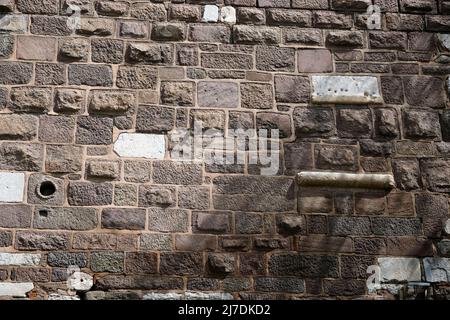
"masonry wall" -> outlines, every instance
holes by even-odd
[[[0,295],[6,298],[57,299],[115,299],[218,298],[222,299],[389,298],[404,296],[409,282],[422,281],[413,294],[421,297],[424,290],[435,299],[449,298],[450,264],[450,232],[448,196],[450,189],[450,113],[447,108],[447,80],[450,58],[450,2],[430,0],[287,0],[182,0],[164,1],[0,0]],[[195,119],[229,137],[234,129],[280,129],[280,151],[272,151],[281,162],[274,175],[263,175],[264,164],[251,162],[247,153],[245,163],[214,163],[182,161],[173,155],[174,135],[182,129],[192,131]],[[383,173],[395,176],[395,188],[386,190],[297,186],[296,174],[305,171],[345,172],[362,174]],[[374,3],[381,12],[380,26],[373,28],[366,8]],[[382,282],[368,288],[366,269],[373,265]],[[236,157],[244,152],[234,149],[226,153]],[[81,8],[80,16],[70,10]]]

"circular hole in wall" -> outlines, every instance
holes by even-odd
[[[56,192],[56,186],[53,182],[49,181],[44,181],[39,185],[38,192],[41,197],[48,198],[52,197]]]

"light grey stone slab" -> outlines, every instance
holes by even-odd
[[[400,282],[421,281],[421,270],[420,263],[419,259],[415,258],[391,257],[383,257],[378,259],[378,263],[380,267],[380,277],[381,282]]]
[[[27,293],[34,289],[34,284],[30,282],[17,283],[5,282],[0,282],[0,296],[21,297],[26,297],[26,293]]]
[[[450,258],[438,258],[428,257],[423,259],[424,269],[425,273],[425,277],[428,282],[436,283],[443,282],[450,282]]]
[[[41,254],[21,253],[0,253],[0,266],[2,265],[15,266],[29,266],[38,265],[40,262],[41,258]]]
[[[23,200],[24,189],[25,177],[25,173],[5,172],[0,172],[0,202],[22,202]]]
[[[160,159],[164,159],[165,153],[165,136],[163,135],[152,134],[132,133],[121,133],[118,138],[114,144],[114,150],[119,156],[124,157],[137,158]]]
[[[350,104],[382,103],[383,101],[379,91],[378,80],[376,77],[370,76],[312,76],[313,93],[312,94],[312,102],[317,103]]]

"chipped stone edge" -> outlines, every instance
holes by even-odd
[[[366,174],[344,173],[313,171],[308,172],[301,172],[297,174],[297,182],[299,186],[308,187],[324,187],[347,188],[379,189],[389,190],[395,187],[394,177],[389,174]]]
[[[357,97],[347,96],[335,97],[337,96],[321,96],[314,94],[312,96],[312,102],[315,103],[319,103],[342,104],[363,104],[367,103],[374,104],[382,104],[384,100],[380,97],[360,96]]]

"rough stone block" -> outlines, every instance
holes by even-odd
[[[151,208],[148,213],[149,219],[149,223],[148,228],[150,231],[167,232],[187,232],[188,227],[189,219],[187,210],[177,209],[173,209]]]
[[[31,87],[16,87],[11,89],[11,96],[10,94],[11,103],[10,107],[13,111],[24,112],[40,113],[44,113],[48,112],[52,105],[51,88]]]
[[[102,228],[110,229],[129,230],[141,230],[145,229],[146,211],[143,209],[131,209],[111,208],[102,210],[101,222]]]
[[[2,114],[0,117],[0,139],[5,140],[31,140],[35,138],[37,133],[37,117],[29,115]]]
[[[198,91],[198,104],[200,107],[211,108],[234,108],[238,107],[239,100],[238,95],[238,85],[234,83],[228,82],[200,82],[197,89]]]
[[[112,204],[113,192],[113,186],[108,183],[100,183],[78,182],[70,182],[68,189],[68,201],[70,205],[77,206],[97,206],[108,205]]]
[[[113,124],[113,119],[105,117],[99,117],[83,116],[77,119],[76,142],[77,144],[94,145],[112,144]]]

